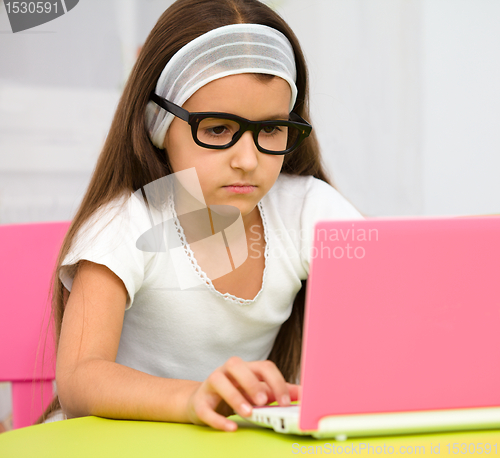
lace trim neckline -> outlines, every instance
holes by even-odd
[[[184,251],[190,262],[196,274],[208,288],[212,293],[228,301],[240,304],[241,305],[248,305],[254,303],[259,297],[261,295],[264,288],[268,266],[268,254],[269,250],[268,229],[267,221],[261,200],[257,205],[259,210],[263,225],[265,245],[264,256],[265,262],[261,287],[256,296],[252,299],[243,299],[229,293],[222,293],[217,290],[210,279],[198,264],[193,252],[187,242],[184,231],[177,216],[172,194],[170,195],[168,200],[170,209],[173,216],[174,225],[178,236],[182,244]]]

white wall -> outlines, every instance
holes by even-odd
[[[500,158],[500,27],[500,1],[489,0],[265,0],[286,18],[300,39],[308,61],[311,77],[312,121],[323,148],[325,161],[339,190],[367,215],[455,214],[500,212],[500,180],[496,179]],[[0,5],[0,184],[0,223],[70,219],[81,199],[119,97],[136,40],[139,46],[170,0],[84,0],[66,15],[32,30],[10,34],[4,7]]]
[[[421,137],[420,59],[421,2],[417,0],[381,0],[373,1],[351,0],[282,0],[267,3],[274,5],[295,31],[301,43],[308,61],[311,80],[311,100],[312,120],[320,141],[325,160],[339,190],[345,195],[366,215],[419,214],[423,211],[420,143]]]
[[[423,63],[422,68],[423,108],[423,139],[422,150],[425,172],[423,177],[424,199],[424,213],[432,214],[500,213],[500,2],[496,0],[425,0],[423,4],[425,12],[422,33]]]
[[[84,0],[64,16],[36,28],[15,34],[11,33],[4,5],[0,3],[0,224],[71,219],[81,201],[111,122],[126,75],[131,65],[138,46],[142,43],[160,15],[171,2],[170,0],[147,0],[138,4],[137,0]]]
[[[500,89],[500,2],[496,0],[309,0],[277,0],[266,2],[277,8],[296,32],[308,58],[311,75],[313,122],[320,139],[326,161],[339,189],[367,215],[428,215],[500,213]]]

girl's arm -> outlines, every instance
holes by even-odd
[[[282,405],[289,404],[289,398],[296,399],[298,395],[296,386],[287,384],[274,364],[268,361],[246,362],[238,358],[231,358],[221,367],[216,370],[203,382],[162,378],[150,375],[115,362],[123,323],[127,293],[123,283],[108,267],[83,260],[78,270],[65,308],[57,356],[56,379],[59,398],[62,407],[68,418],[91,415],[120,419],[184,422],[207,424],[220,429],[235,429],[236,424],[222,416],[231,413],[231,409],[243,416],[250,416],[249,404],[263,405],[276,399]],[[261,400],[258,394],[266,394]]]
[[[72,290],[65,307],[57,356],[56,377],[58,393],[62,408],[69,418],[90,415],[126,419],[150,420],[189,421],[185,413],[187,409],[182,403],[200,383],[191,381],[171,380],[153,376],[115,363],[123,323],[127,293],[123,282],[107,267],[87,261],[83,261],[74,279]]]

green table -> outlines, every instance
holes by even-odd
[[[338,442],[331,440],[317,440],[302,436],[286,436],[250,425],[239,417],[233,416],[240,426],[236,432],[228,433],[200,426],[170,423],[112,420],[95,417],[87,417],[33,426],[5,433],[0,435],[0,458],[7,458],[60,458],[84,458],[171,457],[236,458],[253,457],[283,457],[328,455],[385,456],[389,455],[430,456],[465,455],[500,456],[500,431],[461,432],[438,434],[361,438]],[[485,454],[485,444],[490,444],[491,452]],[[453,444],[457,444],[454,453]]]

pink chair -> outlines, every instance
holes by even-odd
[[[32,425],[43,412],[53,398],[52,382],[55,378],[55,345],[52,332],[52,323],[47,333],[51,314],[50,299],[50,281],[63,239],[71,222],[48,222],[46,223],[5,225],[0,226],[0,381],[12,381],[13,429]]]

